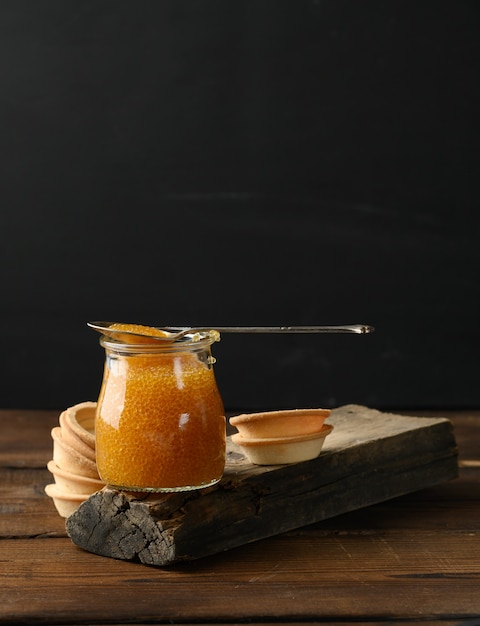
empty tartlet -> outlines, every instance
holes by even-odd
[[[64,422],[63,427],[73,433],[92,449],[95,450],[95,424],[96,402],[83,402],[68,408],[62,413]],[[61,417],[61,425],[62,423],[62,415]]]
[[[235,416],[230,418],[230,424],[234,426],[239,432],[242,437],[256,438],[284,437],[311,434],[321,431],[324,423],[331,413],[329,409],[315,408],[317,409],[303,409],[281,410],[253,413],[248,413]]]
[[[76,511],[80,504],[90,497],[88,495],[66,492],[60,489],[56,483],[46,484],[45,493],[52,498],[56,509],[60,516],[66,518]]]
[[[45,490],[46,494],[51,497],[58,512],[63,517],[67,517],[73,513],[83,501],[87,500],[92,494],[102,489],[104,485],[99,476],[96,463],[95,435],[94,431],[96,402],[85,402],[73,406],[62,412],[59,418],[59,426],[53,428],[51,434],[53,441],[53,459],[46,465],[56,482],[46,485]]]
[[[47,468],[54,477],[58,489],[65,492],[77,494],[90,495],[98,491],[103,488],[104,484],[99,478],[93,478],[79,474],[73,473],[66,470],[62,469],[56,464],[54,460],[50,460],[47,465]]]
[[[241,447],[244,454],[251,463],[258,465],[267,465],[290,464],[311,460],[319,456],[326,437],[333,430],[333,426],[324,424],[319,432],[310,434],[284,437],[258,438],[248,438],[242,437],[239,433],[232,435],[232,442]]]
[[[240,431],[232,436],[232,442],[240,447],[247,458],[250,462],[259,465],[271,465],[296,463],[313,459],[319,455],[324,443],[325,437],[333,430],[333,426],[325,424],[325,420],[329,417],[331,410],[318,408],[316,409],[299,409],[270,411],[238,415],[230,418],[230,424]]]

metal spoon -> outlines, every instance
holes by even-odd
[[[164,336],[149,335],[148,332],[143,333],[111,328],[114,322],[106,322],[99,321],[95,322],[87,322],[88,326],[104,335],[114,338],[120,335],[128,335],[141,337],[150,339],[161,342],[173,342],[178,340],[187,335],[215,330],[221,333],[281,333],[285,334],[308,333],[342,333],[365,334],[370,333],[374,331],[374,327],[364,324],[328,326],[270,326],[250,327],[240,326],[193,327],[182,327],[168,326],[154,329],[163,331]],[[145,327],[147,331],[149,327]]]

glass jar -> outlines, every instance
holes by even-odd
[[[219,338],[215,331],[186,336],[183,340],[167,344],[159,342],[142,344],[121,343],[103,336],[100,341],[106,352],[104,375],[96,411],[96,449],[98,470],[103,481],[112,487],[125,490],[155,492],[184,491],[207,487],[221,480],[225,463],[226,427],[224,408],[214,376],[211,344]]]

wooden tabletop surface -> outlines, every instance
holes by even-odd
[[[286,623],[377,624],[415,623],[472,626],[480,623],[480,411],[411,411],[406,414],[444,416],[452,420],[459,449],[459,478],[415,493],[200,560],[162,569],[108,558],[81,551],[66,535],[64,522],[43,490],[52,477],[45,467],[52,454],[51,428],[58,424],[58,411],[4,410],[0,412],[0,624],[146,624],[167,623],[190,624]]]

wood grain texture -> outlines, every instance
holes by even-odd
[[[3,617],[27,619],[40,615],[53,615],[57,621],[79,619],[87,623],[109,621],[127,623],[142,617],[154,622],[169,621],[177,622],[249,620],[268,621],[281,617],[286,621],[350,619],[388,620],[401,616],[407,620],[455,615],[463,619],[480,614],[479,573],[480,534],[471,532],[390,531],[324,532],[320,526],[305,532],[293,532],[235,549],[228,553],[168,568],[149,568],[133,563],[102,558],[74,548],[61,539],[38,539],[33,543],[27,540],[5,540],[1,559],[14,565],[15,576],[6,576],[2,584],[3,601],[1,611]]]
[[[227,447],[228,460],[223,480],[214,488],[183,494],[138,497],[106,488],[91,497],[67,521],[67,533],[77,545],[94,553],[119,559],[136,560],[149,565],[165,566],[176,562],[200,558],[297,528],[453,478],[457,475],[457,449],[450,422],[441,418],[416,418],[384,413],[356,405],[349,405],[332,411],[329,421],[334,427],[333,433],[327,438],[323,453],[312,461],[284,466],[257,466],[250,463],[230,440]]]
[[[478,467],[464,467],[463,460],[480,460],[480,412],[430,412],[430,416],[446,415],[452,420],[459,449],[460,471],[458,478],[212,556],[163,568],[147,567],[138,563],[104,558],[77,548],[66,535],[64,522],[42,490],[50,478],[45,466],[51,454],[50,428],[58,418],[58,413],[0,411],[0,624],[152,624],[156,623],[203,624],[292,624],[319,623],[373,626],[417,623],[426,626],[473,626],[480,617],[480,476]],[[3,437],[8,422],[9,446],[13,443],[23,463],[11,466],[11,455]],[[32,445],[30,426],[35,434],[36,444]]]

